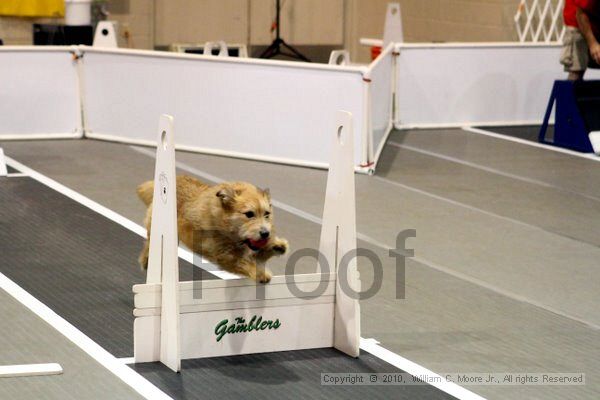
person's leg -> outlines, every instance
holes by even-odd
[[[575,81],[582,80],[585,73],[585,70],[581,71],[569,71],[568,76],[568,80]]]
[[[571,27],[567,27],[564,38],[562,51],[560,61],[564,66],[564,70],[568,73],[568,79],[574,81],[583,79],[587,66],[589,58],[587,44],[583,36],[578,29]]]

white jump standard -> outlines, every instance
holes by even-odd
[[[322,256],[316,273],[273,277],[270,283],[260,287],[250,279],[216,280],[179,282],[177,247],[175,158],[172,117],[164,115],[160,119],[155,172],[154,199],[162,199],[153,203],[147,283],[133,286],[134,298],[134,359],[136,363],[160,361],[174,371],[181,370],[181,359],[197,358],[316,348],[333,347],[353,357],[358,357],[360,337],[360,312],[357,293],[361,290],[355,259],[343,267],[344,283],[338,280],[340,261],[344,255],[356,249],[354,164],[352,114],[339,110],[336,127],[332,127],[332,145],[319,250]],[[317,297],[314,290],[319,287],[325,288]]]

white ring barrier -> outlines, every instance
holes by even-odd
[[[367,67],[315,64],[118,49],[102,49],[83,46],[59,47],[0,47],[0,81],[7,90],[0,91],[0,140],[81,137],[84,130],[87,137],[133,144],[155,145],[153,116],[165,111],[177,118],[179,131],[176,149],[294,165],[327,168],[330,149],[326,129],[336,121],[332,117],[339,108],[349,110],[355,117],[354,164],[357,171],[373,173],[390,129],[532,124],[541,123],[552,81],[565,77],[557,60],[561,46],[553,44],[485,43],[419,44],[397,43],[387,47],[378,58]],[[589,70],[587,78],[600,78],[600,70]]]
[[[351,356],[358,357],[360,336],[360,311],[357,295],[360,291],[360,282],[355,259],[339,270],[343,256],[356,249],[355,193],[354,176],[352,114],[340,110],[330,130],[331,157],[327,184],[319,251],[324,258],[318,261],[317,273],[273,277],[269,284],[259,286],[250,279],[219,280],[179,282],[179,271],[177,255],[177,229],[174,139],[172,117],[163,114],[159,125],[150,244],[147,283],[133,286],[134,298],[134,358],[136,363],[160,361],[174,371],[180,371],[182,359],[330,347],[334,347]],[[291,288],[292,283],[304,294],[323,285],[325,289],[318,297],[308,298],[296,294]],[[344,276],[346,285],[342,286],[338,276]],[[262,288],[263,296],[256,296]]]
[[[367,112],[366,92],[369,88],[363,79],[364,67],[336,66],[278,61],[190,55],[144,51],[82,47],[86,133],[88,137],[149,145],[155,144],[153,116],[165,112],[175,117],[178,125],[177,149],[196,151],[211,154],[323,168],[327,168],[330,149],[327,128],[335,123],[335,114],[338,109],[346,109],[355,116],[356,132],[354,162],[356,166],[368,163],[365,150],[370,139]]]
[[[367,158],[372,161],[374,167],[375,166],[383,149],[388,136],[394,127],[394,118],[393,101],[397,59],[399,54],[395,50],[395,45],[391,42],[371,64],[364,78],[368,81],[370,86],[369,97],[370,110],[367,114],[370,119],[369,123],[370,127],[370,137]]]
[[[77,138],[83,136],[78,74],[80,65],[73,58],[77,53],[77,47],[57,46],[0,46],[0,140],[7,140],[65,138]]]
[[[559,61],[561,48],[560,44],[518,43],[459,43],[437,44],[405,44],[396,44],[396,51],[400,53],[397,64],[396,93],[397,115],[396,128],[424,128],[498,125],[541,124],[554,80],[566,78]],[[600,70],[588,70],[586,80],[600,77]]]

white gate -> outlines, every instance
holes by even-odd
[[[564,0],[521,0],[514,18],[516,28],[520,42],[544,42],[548,43],[554,41],[562,42],[563,37],[565,30],[562,17],[562,13],[564,5]]]

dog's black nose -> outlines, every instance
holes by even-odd
[[[265,229],[261,229],[260,231],[260,235],[262,239],[265,239],[269,237],[270,233],[269,231]]]

